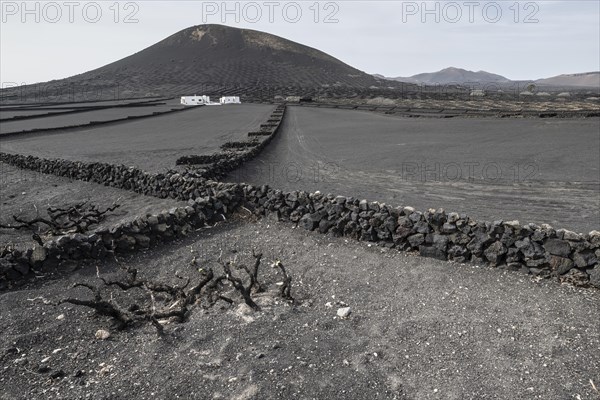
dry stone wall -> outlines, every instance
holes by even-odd
[[[160,213],[140,216],[128,222],[106,229],[99,229],[88,234],[77,233],[65,235],[23,251],[16,249],[5,249],[0,258],[0,289],[10,281],[16,281],[28,275],[34,270],[43,270],[58,265],[61,261],[71,260],[102,259],[116,255],[146,249],[187,235],[196,229],[226,218],[239,204],[240,196],[233,196],[235,189],[221,190],[223,185],[218,184],[213,187],[214,196],[200,197],[189,201],[186,207],[176,207]]]

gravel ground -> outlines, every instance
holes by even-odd
[[[291,225],[266,220],[251,222],[233,220],[171,245],[122,260],[148,278],[173,282],[175,271],[194,277],[195,269],[189,266],[193,249],[201,266],[214,265],[221,251],[225,260],[236,256],[239,262],[251,262],[251,248],[264,252],[261,280],[270,290],[256,299],[263,311],[249,312],[232,293],[235,305],[220,302],[210,309],[196,308],[187,323],[166,325],[166,336],[160,339],[150,325],[122,332],[112,331],[109,321],[82,307],[44,304],[44,300],[55,301],[68,295],[86,297],[85,291],[67,288],[74,282],[97,282],[95,265],[79,266],[70,273],[40,278],[15,291],[0,293],[0,371],[0,399],[146,399],[150,398],[261,399],[597,399],[599,395],[592,385],[600,386],[600,321],[597,317],[600,292],[559,285],[553,281],[533,282],[529,276],[486,267],[440,262],[369,245],[294,229]],[[280,278],[265,264],[278,257],[293,278],[292,294],[298,302],[294,307],[271,293]],[[98,265],[98,273],[110,278],[118,274],[113,264]],[[114,294],[121,304],[148,298],[142,291],[130,297]],[[112,336],[107,340],[95,340],[96,330],[111,329]],[[348,304],[352,313],[345,319],[337,317],[337,310]]]

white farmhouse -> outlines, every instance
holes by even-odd
[[[208,96],[199,96],[193,95],[195,96],[182,96],[181,99],[181,104],[184,105],[202,105],[210,103],[210,97]]]
[[[240,104],[241,102],[239,97],[235,96],[229,96],[227,97],[221,97],[220,99],[220,103],[223,104]]]

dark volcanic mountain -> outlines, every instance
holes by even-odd
[[[62,85],[77,88],[88,87],[103,91],[118,85],[121,96],[142,95],[172,95],[200,93],[210,93],[211,89],[225,93],[224,87],[266,89],[278,87],[325,88],[329,87],[352,88],[368,88],[381,82],[372,76],[356,69],[323,52],[268,33],[219,25],[200,25],[185,29],[137,53],[97,69],[65,79],[44,84],[46,88]]]
[[[131,77],[148,84],[159,83],[183,84],[196,83],[226,85],[262,83],[271,86],[301,86],[342,85],[362,87],[372,85],[375,81],[371,76],[348,65],[318,50],[267,33],[218,25],[200,25],[183,30],[138,53],[88,73],[95,75],[113,74],[117,78]]]

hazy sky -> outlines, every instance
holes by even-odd
[[[67,77],[99,67],[141,50],[184,28],[204,23],[216,23],[265,31],[322,50],[363,71],[391,76],[408,76],[423,72],[431,72],[450,66],[497,73],[512,79],[534,79],[566,73],[586,72],[600,70],[600,1],[441,1],[437,2],[379,1],[227,1],[96,1],[67,1],[50,2],[1,1],[2,18],[0,33],[0,79],[3,83],[32,83]]]

